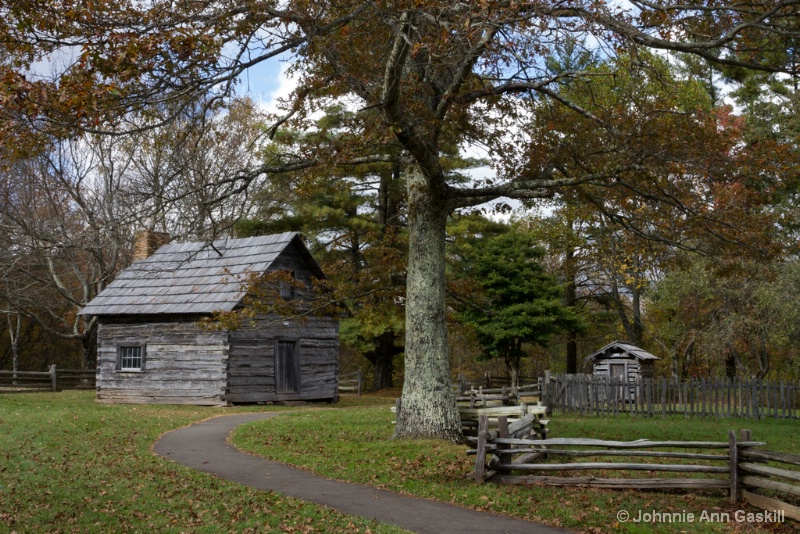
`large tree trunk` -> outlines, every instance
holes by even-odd
[[[463,437],[454,394],[451,389],[445,317],[445,256],[446,190],[443,177],[424,176],[421,170],[415,167],[408,176],[409,250],[407,277],[405,372],[401,407],[394,433],[394,438],[436,438],[461,441]]]
[[[81,370],[96,369],[97,355],[97,326],[95,321],[92,321],[87,327],[86,331],[80,338],[83,350],[82,353],[82,357],[80,366]]]
[[[374,350],[364,356],[373,364],[373,391],[390,388],[394,387],[393,380],[393,374],[394,368],[393,361],[395,356],[402,352],[401,348],[395,345],[395,333],[391,329],[378,336],[375,341],[376,345]]]
[[[565,272],[567,280],[564,295],[564,305],[571,308],[576,309],[577,303],[577,296],[574,249],[570,248],[566,251],[565,268]],[[566,373],[575,375],[578,371],[577,350],[577,333],[574,329],[567,332],[566,355]]]
[[[519,386],[519,367],[520,361],[519,357],[511,356],[505,358],[505,362],[506,368],[510,378],[510,387],[513,393],[517,393]]]
[[[12,354],[12,367],[14,383],[12,384],[16,385],[17,373],[19,369],[20,340],[22,319],[21,315],[16,314],[13,321],[10,313],[5,316],[7,319],[9,336]]]
[[[631,289],[632,297],[632,327],[631,340],[634,345],[639,346],[643,345],[643,328],[641,308],[641,275],[639,269],[639,262],[637,257],[636,271],[634,275],[634,285]]]
[[[725,356],[725,370],[726,378],[735,379],[737,374],[737,369],[735,353],[729,350]]]
[[[566,372],[569,374],[578,374],[577,341],[577,334],[574,330],[567,333],[566,352],[566,359],[567,367]]]
[[[770,360],[765,338],[763,336],[759,336],[757,341],[758,345],[754,347],[753,351],[755,354],[759,369],[756,374],[756,378],[759,380],[763,380],[767,375],[770,369]]]

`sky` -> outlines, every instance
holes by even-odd
[[[260,103],[265,110],[271,112],[276,111],[276,102],[278,98],[288,96],[296,86],[295,82],[288,77],[287,72],[289,65],[285,60],[273,58],[247,70],[242,76],[240,90],[249,96],[255,101]]]

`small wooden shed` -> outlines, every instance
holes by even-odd
[[[624,380],[628,382],[634,382],[642,378],[654,378],[654,362],[660,358],[634,345],[619,341],[614,341],[585,358],[584,363],[592,365],[592,375],[606,377],[616,380]]]
[[[338,319],[334,317],[309,317],[302,321],[287,320],[277,317],[261,317],[256,323],[237,330],[207,330],[197,322],[215,311],[230,311],[242,306],[243,293],[241,281],[247,274],[284,270],[308,286],[313,277],[321,278],[325,276],[296,232],[259,237],[164,245],[149,256],[133,263],[82,310],[80,314],[98,316],[97,400],[102,402],[216,405],[273,401],[334,400],[338,397]],[[139,240],[153,239],[144,235]]]

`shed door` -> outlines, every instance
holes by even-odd
[[[609,374],[612,380],[627,380],[626,371],[626,363],[609,363]]]
[[[283,393],[300,392],[300,368],[299,355],[297,349],[297,343],[292,341],[278,341],[276,353],[276,393]]]
[[[625,392],[624,387],[619,383],[623,383],[627,382],[627,365],[623,362],[619,362],[615,363],[609,362],[609,376],[613,383],[618,384],[616,387],[613,387],[615,400],[622,401],[625,397]]]

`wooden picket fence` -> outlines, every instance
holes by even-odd
[[[80,370],[60,369],[51,364],[48,371],[43,372],[13,371],[0,371],[0,393],[40,391],[61,391],[67,389],[95,389],[96,383],[96,370]]]
[[[662,379],[642,379],[635,381],[613,380],[604,376],[580,375],[564,375],[550,375],[542,382],[544,403],[554,411],[601,415],[615,415],[626,413],[650,416],[664,416],[669,415],[762,418],[800,418],[800,383],[734,379],[692,379],[684,381]]]
[[[599,487],[603,488],[644,489],[725,490],[733,504],[740,499],[769,511],[780,511],[783,518],[800,519],[800,507],[786,500],[796,501],[800,493],[800,472],[786,467],[800,466],[800,455],[759,450],[766,443],[753,441],[749,431],[742,431],[738,439],[734,431],[729,431],[727,441],[654,441],[643,439],[632,441],[612,441],[584,438],[542,438],[530,432],[531,415],[509,424],[501,417],[495,430],[490,430],[488,417],[480,416],[477,437],[469,439],[476,445],[466,453],[476,455],[474,477],[477,483],[489,481],[504,484]],[[683,478],[673,475],[652,476],[655,473],[685,473],[690,476]],[[765,462],[783,462],[783,467],[776,467]],[[590,461],[572,462],[571,458],[586,458]],[[619,473],[616,477],[603,476],[612,472]],[[646,477],[633,474],[647,471]],[[567,476],[577,471],[584,474]],[[765,489],[771,495],[763,495]]]

